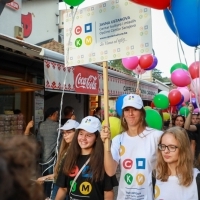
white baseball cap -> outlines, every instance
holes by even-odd
[[[65,130],[77,129],[77,128],[79,125],[79,123],[75,120],[70,119],[60,128],[58,129]]]
[[[76,128],[78,129],[82,129],[90,133],[96,133],[94,132],[99,131],[100,133],[101,128],[101,124],[99,119],[95,117],[91,116],[86,116],[88,117],[83,118],[80,125]]]
[[[140,96],[135,94],[130,94],[126,95],[123,99],[123,103],[122,108],[123,109],[126,107],[133,107],[137,109],[141,109],[143,106],[143,102]]]

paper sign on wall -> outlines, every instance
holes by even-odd
[[[72,66],[91,63],[95,63],[105,61],[118,59],[138,55],[152,53],[151,26],[151,15],[150,8],[144,7],[133,3],[127,0],[112,0],[80,10],[78,10],[74,19],[73,28],[72,25],[72,14],[69,10],[64,17],[64,34],[65,56],[66,66]],[[71,39],[69,44],[70,33],[72,33]]]

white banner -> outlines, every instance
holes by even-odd
[[[78,10],[75,17],[72,17],[72,11],[67,11],[64,17],[64,31],[65,65],[68,66],[74,66],[84,64],[93,63],[124,58],[137,55],[152,53],[152,45],[151,15],[150,8],[144,7],[133,3],[127,0],[117,0],[115,1],[111,0],[94,6],[79,10]],[[73,26],[71,25],[74,19]],[[68,42],[71,37],[70,43]]]
[[[74,72],[76,67],[71,67],[67,68],[63,65],[50,61],[45,60],[47,61],[44,61],[45,83],[45,89],[48,90],[53,91],[58,91],[62,92],[63,88],[64,78],[67,72],[67,74],[65,82],[65,92],[73,93],[77,93],[75,89],[75,81],[76,77],[74,78],[75,73]],[[135,93],[136,89],[137,81],[135,78],[131,77],[126,79],[121,77],[114,76],[109,74],[108,77],[109,92],[109,96],[113,96],[116,97],[125,94]],[[152,100],[154,96],[154,95],[158,93],[158,86],[147,82],[141,81],[140,84],[141,96],[143,100]],[[94,70],[97,74],[98,72],[98,95],[103,95],[103,76],[102,72]],[[90,69],[85,67],[77,66],[78,69],[80,69],[79,73],[81,77],[85,80],[89,80],[82,74],[87,74],[87,72],[88,71],[92,69]],[[89,93],[87,89],[87,92],[78,92],[78,93],[87,94],[92,94],[94,93]],[[91,74],[91,72],[88,73],[89,74]]]

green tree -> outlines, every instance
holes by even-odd
[[[163,73],[159,70],[155,68],[152,70],[152,77],[160,81],[164,80],[162,79],[164,78],[160,75]]]
[[[120,71],[125,72],[127,74],[132,75],[132,70],[128,70],[124,67],[122,63],[122,59],[116,59],[118,60],[114,60],[108,61],[108,65],[113,67]]]

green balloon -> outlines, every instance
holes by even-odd
[[[145,106],[144,108],[145,110],[148,109],[153,109],[149,106]]]
[[[161,115],[155,110],[151,109],[147,109],[146,111],[145,109],[146,115],[146,119],[145,117],[146,122],[149,127],[154,128],[160,130],[162,130],[163,123]]]
[[[184,106],[184,107],[181,108],[179,112],[180,112],[180,115],[182,115],[186,117],[187,117],[189,113],[189,109],[188,108]]]
[[[171,73],[177,69],[181,69],[180,68],[184,69],[188,71],[188,66],[182,63],[177,63],[175,64],[171,67],[170,72]]]
[[[169,101],[168,97],[162,94],[156,94],[153,99],[153,102],[156,107],[156,108],[163,109],[167,109],[169,106]]]
[[[84,2],[84,0],[63,0],[65,3],[71,6],[77,6]]]

